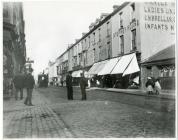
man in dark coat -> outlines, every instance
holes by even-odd
[[[66,75],[66,80],[67,94],[68,100],[73,100],[73,91],[72,82],[72,78],[71,73],[68,73],[67,77]]]
[[[20,92],[20,99],[22,100],[23,99],[23,95],[24,81],[24,76],[23,72],[19,72],[17,75],[16,74],[13,80],[14,85],[15,89],[15,98],[17,101],[18,97],[18,92]]]
[[[25,87],[27,90],[27,95],[26,99],[24,103],[26,105],[33,106],[31,99],[32,99],[32,94],[35,83],[34,78],[32,75],[32,71],[34,70],[31,69],[26,71],[28,72],[27,73],[25,77]]]
[[[83,73],[81,73],[80,84],[81,92],[82,96],[82,100],[86,100],[87,96],[86,98],[86,90],[87,82],[85,78]]]

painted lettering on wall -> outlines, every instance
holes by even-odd
[[[139,25],[139,21],[138,20],[134,20],[126,27],[119,28],[116,32],[113,33],[113,38],[117,37],[124,34],[125,32],[130,31],[134,29]]]
[[[170,31],[173,32],[175,31],[175,3],[159,2],[146,2],[144,6],[144,13],[145,13],[144,17],[145,25],[145,29],[150,30]]]

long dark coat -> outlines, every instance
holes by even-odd
[[[34,77],[30,74],[26,74],[25,76],[25,80],[24,85],[25,83],[25,88],[32,89],[34,88],[35,82]]]
[[[83,77],[81,77],[80,80],[80,85],[82,96],[82,100],[86,100],[86,90],[87,82],[85,78]]]
[[[73,93],[72,80],[72,76],[71,75],[67,75],[66,77],[66,81],[67,93],[68,99],[73,99]]]
[[[13,81],[15,88],[24,88],[25,76],[23,74],[19,74],[15,76],[13,80]]]

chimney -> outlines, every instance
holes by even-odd
[[[82,37],[86,35],[86,33],[82,33]]]
[[[100,22],[100,19],[98,17],[95,22],[95,26],[96,25]]]
[[[102,20],[109,14],[107,13],[102,13],[100,17],[100,20]]]
[[[89,27],[89,31],[90,30],[94,27],[94,23],[91,23]]]
[[[75,42],[79,41],[79,39],[75,39]]]
[[[119,8],[119,5],[113,5],[113,11],[114,11]]]

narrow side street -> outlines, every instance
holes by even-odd
[[[119,93],[105,92],[104,91],[88,90],[87,93],[88,101],[80,101],[81,96],[78,88],[74,88],[74,100],[69,102],[66,98],[66,88],[57,87],[50,87],[48,88],[34,89],[33,97],[32,101],[35,106],[25,106],[22,100],[15,101],[14,97],[9,100],[4,100],[4,138],[22,138],[26,137],[28,138],[35,137],[33,138],[60,137],[66,138],[69,137],[78,138],[84,137],[88,138],[97,137],[163,137],[174,137],[175,134],[174,129],[175,131],[174,104],[174,100],[162,100],[158,103],[156,99],[149,100],[148,98],[132,95],[130,96]],[[167,105],[169,109],[161,109],[167,107]],[[152,107],[156,104],[156,108]],[[24,90],[24,96],[26,93]],[[165,106],[162,105],[164,102]]]

